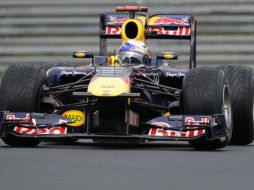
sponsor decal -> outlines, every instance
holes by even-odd
[[[190,117],[186,117],[185,116],[184,121],[188,126],[188,124],[191,125],[197,125],[208,124],[210,123],[210,119],[212,118],[208,117],[202,117],[198,118]]]
[[[181,72],[166,72],[165,76],[168,77],[181,77],[185,76],[185,74]]]
[[[109,16],[109,22],[106,24],[122,24],[126,21],[130,19],[129,17],[123,17]],[[146,17],[144,16],[140,16],[135,18],[140,21],[144,24],[145,22]]]
[[[8,114],[5,116],[5,120],[11,122],[22,123],[22,122],[31,124],[31,126],[36,126],[36,119],[32,119],[31,116],[32,115],[28,113],[26,114],[18,114],[22,117],[13,114]],[[26,117],[23,117],[21,116],[24,115]]]
[[[166,129],[152,128],[151,128],[149,132],[149,136],[153,136],[156,137],[154,136],[165,137],[194,137],[205,134],[205,129],[194,130],[185,132],[173,130]]]
[[[190,27],[177,27],[177,30],[172,30],[174,29],[168,30],[170,29],[166,30],[164,27],[152,26],[150,28],[151,31],[157,31],[157,34],[160,35],[169,35],[182,36],[186,36],[190,35]]]
[[[170,128],[170,125],[168,123],[162,122],[153,122],[149,124],[154,125],[162,127]]]
[[[30,125],[31,126],[36,126],[36,119],[32,119],[31,116],[32,115],[28,113],[24,115],[26,116],[24,117],[17,117],[17,115],[12,114],[8,114],[5,116],[5,120],[10,122],[19,123],[25,123]]]
[[[61,71],[61,75],[74,75],[72,76],[79,75],[86,75],[87,73],[86,72],[73,70],[74,71]]]
[[[13,114],[7,114],[5,118],[5,120],[10,121],[15,120],[13,121],[18,121],[16,120],[21,121],[30,121],[31,117],[31,115],[30,114],[26,114],[25,117],[21,118],[20,118]]]
[[[109,35],[120,35],[121,33],[121,27],[119,26],[107,26],[106,29],[106,34]]]
[[[150,23],[153,24],[157,24],[164,25],[162,24],[166,25],[168,24],[171,25],[169,24],[182,25],[189,25],[188,22],[188,17],[184,17],[180,19],[173,18],[167,17],[157,17],[152,19],[154,20]]]
[[[115,88],[115,85],[101,85],[101,88]]]
[[[18,126],[16,126],[13,131],[20,134],[27,135],[58,135],[67,134],[67,127],[54,127],[49,129],[47,128],[42,128],[38,129],[34,128],[29,128]]]
[[[128,20],[130,18],[118,18],[115,16],[111,16],[110,15],[108,24],[121,24]]]
[[[82,112],[78,110],[69,110],[65,112],[61,115],[64,117],[68,119],[73,122],[75,123],[70,123],[66,125],[74,127],[82,126],[85,122],[85,114]]]

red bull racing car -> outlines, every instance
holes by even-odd
[[[1,83],[0,94],[1,98],[0,105],[0,136],[7,145],[16,146],[37,146],[43,139],[74,141],[80,139],[92,139],[96,142],[138,142],[161,141],[188,141],[193,148],[206,150],[224,148],[228,143],[245,145],[253,142],[253,116],[252,73],[251,69],[239,66],[204,67],[196,68],[196,22],[193,16],[184,15],[159,14],[148,16],[146,7],[132,6],[116,7],[117,13],[105,13],[100,15],[100,56],[94,56],[92,52],[84,51],[74,52],[73,58],[91,58],[91,64],[79,67],[68,65],[28,65],[22,64],[10,66],[5,73]],[[177,54],[173,52],[161,52],[154,57],[144,43],[150,39],[177,39],[190,41],[190,59],[189,68],[181,69],[173,68],[167,63],[177,58]],[[123,43],[117,55],[107,55],[107,39],[121,39]]]

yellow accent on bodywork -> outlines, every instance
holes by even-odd
[[[107,57],[107,61],[109,64],[109,66],[116,66],[118,62],[118,56],[117,55],[115,56],[109,56]]]
[[[178,57],[177,53],[173,52],[161,52],[159,56],[159,59],[177,59]]]
[[[164,57],[166,59],[173,59],[175,56],[171,54],[165,54]]]
[[[88,88],[88,92],[89,92],[95,96],[118,96],[124,93],[130,93],[130,88],[129,86],[122,78],[118,77],[100,77],[90,81]]]
[[[75,56],[78,58],[84,58],[86,56],[86,52],[84,51],[77,51],[76,53],[75,51]]]
[[[144,42],[145,42],[145,31],[143,23],[139,20],[135,19],[130,19],[128,20],[123,23],[121,31],[122,41],[125,42],[131,39],[138,40]],[[138,32],[135,38],[128,38],[126,34],[126,27],[128,23],[129,23],[132,22],[137,26],[138,30]]]
[[[165,112],[167,113],[163,113],[163,116],[170,116],[171,115],[170,112]]]
[[[64,117],[68,119],[73,122],[75,123],[70,123],[66,125],[68,125],[74,127],[82,126],[85,122],[85,114],[82,112],[78,110],[69,110],[65,112],[61,115]]]
[[[150,17],[148,20],[148,24],[149,26],[158,25],[158,24],[153,23],[160,17],[156,16],[152,16],[154,17]]]

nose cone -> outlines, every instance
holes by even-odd
[[[118,96],[124,93],[130,93],[130,83],[128,78],[122,77],[99,77],[91,80],[88,87],[88,92],[89,92],[95,96],[104,96],[111,97]]]

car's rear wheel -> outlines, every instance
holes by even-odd
[[[233,121],[234,127],[231,142],[231,144],[238,145],[245,145],[249,144],[253,142],[254,131],[253,126],[253,92],[252,69],[247,67],[239,66],[224,66],[220,68],[222,68],[225,72],[228,77],[231,91],[231,96],[233,115]]]
[[[186,75],[184,79],[183,85],[182,104],[182,108],[183,114],[198,115],[224,114],[225,114],[225,121],[226,129],[225,134],[226,134],[224,138],[213,140],[208,140],[205,138],[189,141],[190,145],[196,149],[205,150],[209,150],[222,148],[226,146],[229,142],[231,138],[232,134],[233,127],[232,122],[232,117],[230,97],[230,91],[227,79],[223,70],[215,68],[207,67],[204,67],[196,69],[190,70]]]

